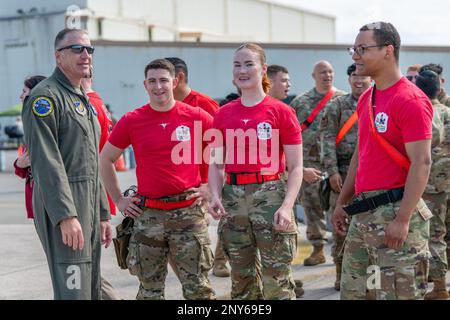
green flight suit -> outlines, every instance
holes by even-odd
[[[33,202],[36,229],[46,254],[52,280],[55,299],[100,299],[100,256],[101,252],[100,221],[110,219],[106,196],[100,184],[98,162],[100,129],[95,113],[90,105],[89,100],[81,88],[74,88],[60,69],[56,68],[53,74],[34,88],[25,102],[22,113],[25,135],[25,142],[28,147],[34,181]],[[63,243],[59,222],[69,217],[77,217],[83,230],[84,246],[82,250],[75,251]]]

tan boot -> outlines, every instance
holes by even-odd
[[[377,300],[376,295],[376,291],[374,290],[367,290],[366,293],[366,300]]]
[[[317,245],[319,246],[314,246],[314,248],[312,253],[309,257],[304,260],[304,265],[307,266],[313,266],[327,262],[326,261],[324,251],[324,246],[322,245]]]
[[[432,291],[428,292],[425,296],[425,300],[445,300],[449,298],[449,294],[446,289],[446,287],[445,278],[441,278],[433,281],[434,285],[434,287]]]
[[[214,263],[213,270],[213,274],[218,277],[228,277],[230,276],[230,272],[227,267],[225,263]]]
[[[342,264],[341,262],[337,262],[336,265],[336,279],[334,285],[335,290],[340,291],[340,284],[341,276]]]

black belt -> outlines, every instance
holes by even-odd
[[[402,199],[404,191],[403,186],[402,188],[392,189],[387,191],[383,193],[372,197],[364,198],[351,204],[342,208],[350,216],[369,211],[390,203],[394,203]]]

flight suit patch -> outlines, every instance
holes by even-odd
[[[79,114],[83,116],[86,115],[87,111],[87,110],[83,103],[82,103],[78,101],[74,103],[75,109],[75,111]]]
[[[47,116],[52,113],[52,112],[54,108],[53,103],[49,98],[45,97],[38,97],[33,101],[32,106],[32,110],[34,114],[40,117],[44,117]]]

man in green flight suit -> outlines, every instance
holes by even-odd
[[[64,29],[57,34],[55,41],[55,51],[56,67],[53,74],[33,89],[24,106],[22,113],[26,144],[29,148],[31,164],[34,178],[33,205],[36,229],[46,254],[52,280],[55,299],[100,299],[100,264],[101,244],[109,246],[112,236],[108,206],[105,193],[101,187],[98,171],[98,153],[100,129],[95,112],[81,86],[81,79],[90,75],[93,49],[86,31],[77,29]]]

